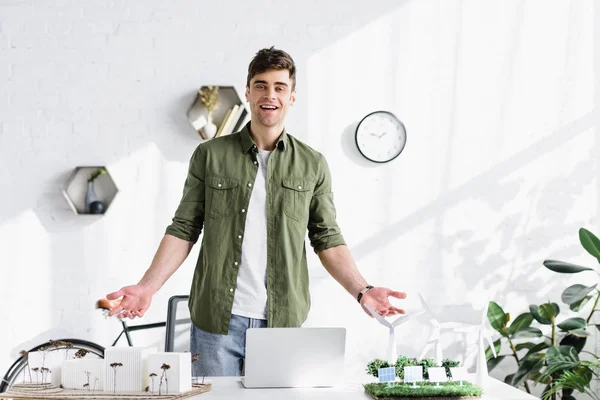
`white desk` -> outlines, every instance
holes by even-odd
[[[372,397],[365,392],[360,380],[351,383],[347,383],[344,387],[334,388],[311,388],[301,389],[297,388],[281,389],[247,389],[242,386],[239,377],[215,377],[206,379],[212,383],[212,391],[191,398],[197,400],[224,399],[268,400],[295,399],[301,400],[306,399],[319,399],[372,400]],[[537,398],[513,387],[505,384],[491,377],[489,387],[481,398],[484,400],[532,400]]]

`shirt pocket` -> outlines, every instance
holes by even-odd
[[[314,186],[313,182],[305,179],[285,178],[282,180],[283,192],[283,208],[286,215],[291,218],[297,221],[307,221],[310,203]]]
[[[228,216],[231,212],[234,205],[233,203],[238,190],[239,180],[231,178],[213,177],[208,177],[205,184],[209,187],[208,192],[209,203],[208,212],[209,217],[217,219]]]

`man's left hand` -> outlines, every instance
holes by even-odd
[[[382,287],[376,287],[369,290],[362,296],[360,303],[364,311],[371,317],[373,317],[369,311],[363,306],[369,305],[374,311],[383,316],[391,316],[399,314],[406,314],[405,310],[393,306],[389,301],[388,297],[391,296],[400,299],[406,299],[406,293],[397,291]]]

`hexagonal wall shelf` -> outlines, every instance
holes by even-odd
[[[234,86],[218,86],[218,99],[219,105],[212,113],[212,122],[217,126],[217,132],[214,137],[221,136],[240,130],[250,118],[249,112]],[[198,91],[195,99],[187,112],[187,117],[190,123],[203,140],[207,140],[213,138],[206,136],[203,129],[207,123],[208,112],[201,102],[200,90],[206,87],[201,87]]]
[[[79,215],[84,214],[104,214],[108,209],[118,192],[118,190],[108,170],[103,166],[78,166],[73,171],[63,189],[63,194],[69,205],[75,214]],[[98,200],[104,204],[104,208],[102,212],[90,212],[93,211],[101,211],[100,207],[93,210],[86,208],[85,200],[88,187],[88,181],[92,174],[99,170],[102,167],[106,172],[97,176],[93,182],[93,187]]]

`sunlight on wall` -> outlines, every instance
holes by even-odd
[[[55,311],[52,307],[51,297],[53,282],[50,269],[52,254],[46,232],[35,213],[31,210],[27,210],[0,224],[0,247],[2,255],[2,279],[0,279],[0,297],[4,306],[2,320],[11,322],[2,324],[2,341],[16,346],[0,354],[0,366],[5,366],[15,359],[20,349],[20,344],[31,339],[40,331],[51,327]]]
[[[541,261],[558,253],[576,260],[582,255],[577,246],[577,228],[592,223],[596,215],[598,175],[594,146],[597,117],[594,113],[593,28],[591,1],[575,3],[497,2],[483,4],[474,2],[411,2],[312,55],[308,61],[308,128],[311,138],[328,159],[332,172],[339,224],[366,278],[414,294],[418,289],[435,304],[471,304],[468,314],[447,315],[447,319],[471,317],[491,298],[513,309],[525,311],[529,303],[546,301],[550,296],[557,302],[566,283],[542,267]],[[374,165],[362,159],[354,146],[354,131],[358,122],[369,112],[382,109],[395,113],[406,125],[408,136],[405,151],[390,164]],[[331,314],[315,309],[311,314],[311,323],[331,322]],[[348,300],[340,295],[336,308]],[[325,297],[317,286],[316,298]],[[325,280],[318,285],[331,290]]]

